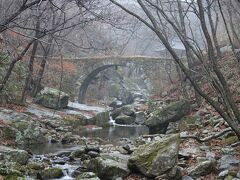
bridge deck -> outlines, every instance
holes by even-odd
[[[159,57],[143,56],[95,56],[91,57],[79,57],[73,58],[63,57],[64,60],[72,60],[79,61],[77,60],[84,61],[92,61],[90,60],[99,61],[97,60],[102,61],[112,60],[121,61],[154,61],[167,60],[171,60],[173,59]],[[49,59],[57,60],[61,59],[61,57],[50,57]],[[35,56],[38,58],[44,58],[41,56]]]

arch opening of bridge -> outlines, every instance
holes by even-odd
[[[78,103],[84,104],[85,100],[85,97],[88,87],[93,79],[97,76],[97,74],[106,69],[111,67],[122,66],[127,66],[128,68],[129,64],[127,63],[135,63],[141,66],[146,63],[154,67],[159,67],[155,65],[157,64],[161,64],[165,61],[171,60],[172,59],[168,59],[159,57],[138,56],[105,56],[101,57],[90,57],[74,58],[74,61],[80,64],[79,67],[83,68],[82,64],[85,64],[86,69],[88,66],[86,65],[92,66],[93,64],[96,65],[101,65],[88,74],[83,74],[82,78],[79,92],[78,97]],[[86,71],[83,69],[79,69],[83,72]]]
[[[88,87],[93,79],[102,71],[103,71],[111,67],[125,66],[126,65],[116,64],[111,64],[107,65],[104,65],[100,67],[99,67],[94,70],[89,74],[87,76],[83,81],[81,84],[78,97],[78,103],[83,104],[85,103],[85,97]]]

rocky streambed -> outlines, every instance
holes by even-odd
[[[192,139],[182,141],[182,137],[198,131],[189,131],[189,129],[197,129],[207,136],[217,132],[219,128],[225,126],[224,121],[218,117],[214,117],[208,118],[205,122],[200,124],[198,119],[189,118],[183,120],[180,124],[177,122],[179,130],[175,130],[176,118],[182,118],[188,108],[179,110],[178,107],[187,107],[184,102],[179,102],[163,108],[156,109],[148,114],[148,117],[142,116],[142,112],[128,106],[115,109],[111,114],[121,125],[116,124],[109,116],[105,108],[97,108],[91,107],[90,111],[86,105],[72,104],[70,109],[62,111],[54,111],[31,104],[31,108],[27,108],[20,111],[12,110],[4,108],[0,108],[0,135],[1,139],[0,154],[0,178],[9,179],[79,179],[83,180],[114,179],[182,179],[186,180],[197,179],[232,179],[236,180],[240,178],[239,167],[239,144],[232,133],[230,132],[215,144],[207,143],[197,143]],[[167,134],[156,134],[148,135],[148,127],[141,125],[143,121],[154,132],[163,131]],[[151,128],[155,126],[161,129]],[[220,146],[224,141],[225,145]]]

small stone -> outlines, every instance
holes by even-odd
[[[209,132],[210,131],[206,129],[201,132],[204,134],[208,134]]]
[[[220,172],[218,176],[222,178],[227,176],[229,171],[227,170],[223,170],[225,171]]]
[[[129,144],[125,144],[122,148],[127,151],[128,154],[134,153],[132,152],[134,151],[132,146]]]
[[[57,160],[53,160],[53,161],[54,164],[58,164],[62,165],[66,164],[66,161],[63,159],[55,159]]]
[[[94,151],[98,153],[100,153],[100,149],[99,145],[87,145],[85,148],[85,152],[88,153],[90,151]]]
[[[182,180],[194,180],[192,177],[188,176],[184,176],[183,175]]]
[[[196,159],[197,163],[199,163],[209,160],[205,157],[197,157]]]
[[[237,174],[237,178],[240,178],[240,169]]]
[[[82,173],[76,177],[76,180],[100,180],[96,175],[95,173],[91,172],[86,172]]]
[[[191,155],[188,153],[180,150],[178,154],[178,159],[182,159],[186,160],[190,159]]]
[[[90,151],[86,154],[89,155],[91,158],[95,158],[99,156],[99,153],[95,151]]]
[[[182,132],[180,134],[181,139],[182,138],[188,136],[188,132],[186,131]]]
[[[212,160],[213,161],[207,161],[201,162],[195,167],[191,170],[190,169],[189,175],[195,177],[205,176],[206,175],[212,172],[216,167],[216,161]]]
[[[231,155],[226,155],[224,156],[219,160],[220,166],[219,168],[220,170],[227,169],[231,166],[234,165],[234,166],[238,166],[240,162],[240,161],[233,156]]]

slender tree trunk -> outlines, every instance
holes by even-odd
[[[30,88],[30,84],[32,80],[33,71],[33,67],[36,53],[37,52],[38,44],[39,44],[38,40],[37,40],[33,43],[33,47],[31,55],[28,66],[28,74],[25,81],[25,84],[22,94],[21,102],[24,104],[26,100],[26,98]],[[36,29],[35,36],[36,40],[38,38],[39,34],[39,32],[38,32],[40,28],[40,21],[39,17],[38,17],[36,25]]]
[[[41,81],[43,77],[46,64],[52,45],[53,39],[51,36],[49,40],[48,39],[48,44],[45,50],[44,49],[44,53],[40,66],[40,68],[37,74],[37,78],[36,78],[34,87],[31,94],[32,94],[33,97],[35,97],[40,89],[41,83]]]
[[[217,0],[220,12],[223,20],[226,31],[231,45],[232,52],[233,52],[235,57],[236,57],[238,64],[239,62],[240,64],[240,59],[237,55],[236,50],[235,50],[233,41],[231,36],[230,33],[226,20],[226,19],[223,12],[222,7],[222,6],[219,0]],[[238,65],[239,68],[239,64]]]
[[[207,15],[209,20],[210,26],[211,31],[214,44],[216,51],[217,56],[220,57],[221,57],[221,53],[219,45],[217,38],[217,29],[218,17],[216,17],[216,25],[214,25],[214,24],[211,11],[211,4],[210,0],[207,0],[207,5],[208,3],[207,10]]]
[[[175,52],[170,44],[166,39],[162,33],[158,25],[157,21],[153,15],[149,10],[149,6],[147,5],[152,5],[152,1],[148,0],[144,0],[149,4],[145,5],[142,0],[136,0],[144,12],[147,16],[149,21],[147,21],[139,16],[133,12],[129,10],[114,0],[109,0],[113,3],[131,15],[135,17],[142,22],[153,31],[157,35],[159,39],[170,53],[175,61],[178,65],[185,75],[189,80],[196,91],[218,112],[229,125],[239,138],[240,140],[240,132],[238,116],[239,111],[235,109],[236,107],[231,98],[231,94],[228,87],[226,82],[216,63],[215,54],[210,35],[209,35],[205,20],[204,9],[201,0],[196,0],[199,8],[199,17],[204,34],[207,41],[208,49],[208,55],[209,61],[211,65],[212,74],[217,78],[218,82],[221,86],[220,87],[230,106],[231,110],[232,116],[222,108],[222,105],[213,98],[203,91],[199,85],[194,79],[188,69],[184,64],[179,56]],[[180,31],[171,20],[170,20],[162,9],[153,5],[153,7],[157,8],[161,12],[163,16],[175,30],[179,37],[183,39],[187,44],[194,52],[194,50],[186,37],[182,35]]]

